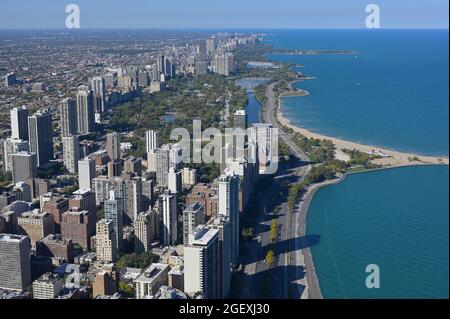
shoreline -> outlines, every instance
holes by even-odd
[[[333,180],[328,180],[321,183],[316,184],[309,186],[305,193],[302,195],[301,202],[301,206],[299,214],[299,221],[297,225],[302,231],[303,235],[307,236],[306,230],[307,228],[307,221],[309,209],[315,194],[319,190],[325,187],[338,184],[342,182],[348,177],[345,173],[338,178]],[[320,287],[320,282],[318,278],[314,262],[311,251],[311,248],[308,244],[308,247],[302,250],[303,257],[305,262],[305,269],[307,276],[306,276],[308,287],[308,299],[324,299],[322,291]]]
[[[449,161],[448,157],[421,156],[416,154],[412,154],[404,153],[352,142],[326,136],[314,133],[306,129],[300,128],[292,124],[290,120],[285,117],[281,110],[282,104],[282,98],[291,96],[292,92],[295,96],[299,96],[298,92],[304,92],[301,96],[306,96],[310,94],[307,90],[293,88],[293,84],[303,81],[305,79],[290,81],[289,86],[290,90],[282,93],[278,96],[278,102],[274,98],[273,84],[269,84],[266,90],[266,100],[262,105],[261,111],[268,114],[263,117],[267,123],[271,123],[277,128],[279,125],[287,127],[304,136],[310,138],[326,139],[331,140],[337,149],[353,148],[368,153],[376,150],[392,157],[373,160],[372,163],[384,166],[376,169],[349,172],[334,180],[312,185],[308,188],[306,193],[302,197],[300,201],[300,210],[298,218],[296,222],[295,229],[297,236],[306,236],[307,222],[307,215],[312,201],[316,192],[324,187],[340,183],[346,179],[349,175],[367,173],[374,171],[406,167],[430,165],[448,165]],[[311,299],[323,299],[323,295],[320,287],[320,283],[317,275],[310,247],[305,248],[307,249],[300,250],[304,260],[307,287],[306,288],[307,294],[306,298]],[[411,161],[416,155],[421,161]],[[269,114],[273,112],[273,119]]]
[[[353,142],[316,133],[304,128],[301,128],[293,124],[291,120],[285,117],[282,111],[282,97],[302,96],[306,96],[310,94],[305,90],[300,90],[295,89],[292,91],[285,92],[279,95],[278,100],[278,107],[275,108],[275,116],[281,125],[287,127],[300,134],[308,138],[331,140],[337,149],[354,149],[365,153],[380,152],[388,156],[378,159],[372,160],[373,164],[385,166],[385,168],[410,166],[429,165],[449,165],[449,158],[416,154],[396,151],[380,147]],[[290,86],[300,81],[296,81],[290,82]],[[417,158],[421,161],[410,160]],[[303,91],[305,93],[298,94]],[[296,93],[293,96],[292,93]]]

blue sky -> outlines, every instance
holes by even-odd
[[[81,14],[81,28],[365,28],[365,6],[371,3],[379,4],[381,11],[381,28],[448,28],[448,0],[280,0],[115,0],[0,0],[0,29],[9,28],[64,28],[66,16],[65,9],[66,5],[72,3],[80,5]]]

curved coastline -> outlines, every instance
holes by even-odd
[[[332,185],[338,184],[342,182],[346,179],[347,175],[343,174],[337,179],[329,181],[324,182],[310,186],[302,197],[301,202],[301,206],[299,216],[300,220],[297,225],[299,228],[303,228],[303,232],[306,237],[307,220],[309,208],[316,192],[322,188]],[[308,299],[324,299],[323,294],[320,287],[320,284],[315,267],[314,262],[310,248],[309,244],[308,247],[303,250],[302,251],[305,263],[306,276],[308,287]]]
[[[448,157],[443,157],[423,156],[415,154],[404,153],[343,140],[319,134],[314,133],[306,129],[298,127],[292,124],[290,120],[285,117],[281,110],[283,97],[302,96],[307,96],[310,94],[307,90],[292,87],[296,83],[301,82],[306,79],[302,79],[289,82],[289,91],[281,93],[278,97],[277,105],[273,105],[275,118],[281,126],[285,126],[302,135],[309,138],[326,139],[331,140],[337,148],[346,149],[356,149],[360,151],[369,153],[374,151],[378,151],[389,156],[384,158],[373,160],[374,164],[382,165],[383,167],[377,169],[362,171],[351,172],[344,174],[337,179],[310,186],[302,197],[299,218],[296,226],[300,235],[306,236],[307,222],[308,211],[315,194],[320,189],[331,185],[338,184],[345,180],[348,175],[354,174],[367,173],[380,170],[423,165],[448,165],[449,161]],[[304,265],[306,273],[307,289],[308,294],[305,298],[312,299],[323,299],[323,297],[310,248],[309,247],[300,251],[304,259]],[[419,160],[410,160],[417,157]]]
[[[299,127],[293,124],[291,120],[284,116],[282,109],[282,100],[284,97],[301,96],[307,96],[311,94],[303,89],[297,89],[293,88],[293,84],[303,81],[301,80],[297,80],[289,83],[290,90],[279,95],[278,100],[278,106],[275,111],[276,113],[276,118],[282,126],[287,127],[300,134],[308,138],[323,139],[331,140],[337,149],[355,149],[366,153],[370,153],[375,151],[380,152],[386,155],[385,157],[371,161],[375,164],[390,167],[398,167],[424,165],[449,165],[449,157],[444,157],[430,156],[396,151],[381,147],[354,142],[315,133],[305,128]],[[411,160],[413,159],[420,159],[418,160]]]

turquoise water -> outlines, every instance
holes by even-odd
[[[449,275],[449,235],[448,166],[433,166],[395,169],[349,176],[343,183],[322,189],[317,192],[308,213],[308,234],[320,236],[319,244],[311,248],[315,265],[321,288],[325,298],[449,298]],[[377,290],[367,289],[365,285],[366,276],[365,269],[368,264],[377,264],[380,268],[381,288]]]
[[[295,124],[323,134],[393,149],[431,155],[448,156],[449,135],[448,124],[449,107],[448,88],[448,31],[418,31],[371,30],[349,31],[310,30],[306,31],[274,31],[267,40],[277,48],[298,49],[357,50],[359,55],[277,56],[270,56],[272,60],[304,65],[296,70],[317,78],[296,84],[312,93],[309,97],[291,97],[283,99],[283,111]],[[307,234],[320,236],[320,242],[311,249],[321,288],[325,298],[448,298],[449,201],[448,196],[449,173],[448,166],[402,168],[349,176],[343,183],[320,189],[314,198],[309,212]],[[365,287],[365,267],[370,264],[378,264],[381,270],[381,290],[370,290]]]
[[[268,38],[268,42],[279,48],[296,49],[328,49],[355,50],[359,55],[270,56],[273,61],[285,61],[305,66],[296,69],[317,79],[300,82],[296,86],[307,90],[312,94],[307,97],[291,97],[283,99],[282,109],[295,124],[318,133],[376,146],[381,146],[401,151],[413,152],[424,155],[448,156],[449,135],[448,126],[449,110],[448,77],[448,30],[416,30],[402,31],[392,30],[322,31],[284,31],[276,33]]]

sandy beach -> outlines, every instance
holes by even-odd
[[[286,94],[281,94],[278,102],[280,106],[278,109],[276,116],[281,125],[288,127],[308,138],[323,139],[331,140],[335,145],[337,150],[346,149],[355,149],[359,151],[367,153],[378,152],[388,156],[382,158],[373,160],[372,163],[379,165],[395,167],[405,166],[424,165],[449,164],[449,160],[448,157],[440,157],[426,156],[410,153],[405,153],[391,150],[374,146],[361,144],[336,138],[315,133],[312,132],[304,128],[300,128],[292,124],[291,121],[284,116],[281,109],[282,107],[281,98],[285,96],[292,96],[292,92],[286,92]],[[411,160],[417,158],[420,160]]]

